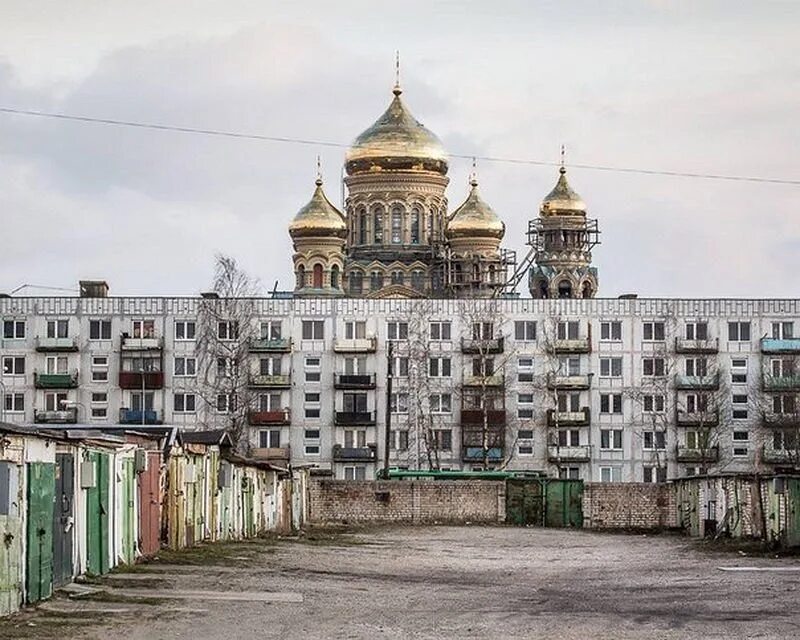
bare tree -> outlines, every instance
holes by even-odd
[[[760,461],[772,467],[779,467],[796,470],[800,468],[800,356],[790,353],[784,354],[776,353],[767,358],[763,365],[760,390],[756,384],[752,385],[748,396],[755,399],[755,408],[760,420]]]

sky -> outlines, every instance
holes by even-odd
[[[564,0],[440,0],[303,2],[245,1],[4,0],[0,6],[0,107],[278,136],[347,145],[385,110],[392,96],[395,50],[400,50],[403,97],[415,117],[435,132],[450,153],[557,163],[563,143],[568,164],[800,180],[800,2],[789,1]],[[75,289],[79,279],[106,279],[113,295],[193,295],[210,287],[215,253],[231,255],[268,290],[292,288],[291,245],[286,226],[312,195],[318,153],[329,199],[338,204],[344,147],[224,138],[0,114],[0,293],[28,284]],[[800,185],[708,180],[571,168],[567,176],[599,222],[602,242],[593,252],[603,298],[632,292],[647,297],[799,297],[800,285]],[[505,246],[525,255],[525,229],[558,176],[555,166],[479,160],[477,168],[482,195],[506,223]],[[470,160],[452,158],[448,196],[452,210],[466,197]],[[20,294],[49,294],[47,290],[26,288]]]

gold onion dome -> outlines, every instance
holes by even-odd
[[[582,199],[570,186],[566,177],[566,168],[562,165],[559,170],[560,176],[555,186],[552,190],[544,199],[541,205],[540,210],[542,215],[555,215],[564,214],[569,215],[582,214],[586,214],[586,204]]]
[[[349,175],[364,171],[421,169],[446,174],[448,167],[448,157],[439,138],[414,118],[400,97],[402,90],[396,85],[393,90],[394,98],[385,113],[370,127],[358,136],[346,154],[346,170]]]
[[[477,179],[473,176],[470,180],[470,191],[465,202],[454,211],[447,224],[446,232],[447,238],[474,237],[490,237],[502,239],[505,231],[505,225],[490,206],[480,197]]]
[[[315,183],[316,187],[311,199],[296,215],[289,226],[289,232],[292,238],[303,237],[326,236],[346,237],[346,223],[344,217],[330,202],[325,195],[322,188],[323,180],[318,177]]]

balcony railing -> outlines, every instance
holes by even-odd
[[[557,411],[553,409],[547,410],[547,423],[549,427],[589,426],[590,422],[590,411],[589,407],[584,407],[579,411]]]
[[[710,427],[718,425],[719,421],[719,415],[717,411],[709,411],[689,412],[678,410],[676,414],[676,422],[678,426]]]
[[[374,462],[377,458],[377,448],[375,444],[370,444],[364,447],[347,447],[337,444],[333,446],[332,453],[333,460],[336,462]]]
[[[547,375],[547,384],[549,389],[578,390],[586,390],[590,388],[592,376],[590,374],[580,375],[563,375],[551,373]]]
[[[577,446],[570,446],[548,445],[548,459],[552,462],[585,462],[589,461],[591,448],[587,445]]]
[[[503,336],[491,339],[481,339],[461,338],[461,351],[465,354],[498,354],[504,352],[504,339]]]
[[[334,387],[337,389],[374,389],[376,386],[376,381],[375,374],[335,374],[334,383]]]
[[[680,374],[675,374],[675,388],[678,390],[715,390],[719,388],[719,372],[703,376],[692,376]]]
[[[147,424],[151,425],[158,424],[162,422],[158,412],[154,410],[147,410],[143,411],[139,410],[133,410],[124,408],[120,410],[120,417],[119,422],[122,424]]]
[[[374,337],[368,337],[366,338],[357,338],[353,339],[337,338],[334,342],[334,351],[338,353],[374,353],[377,349],[377,339]]]
[[[765,463],[772,464],[783,464],[792,465],[800,467],[800,448],[790,449],[776,449],[770,445],[765,445],[763,448],[762,458]]]
[[[761,351],[765,354],[800,354],[800,338],[777,339],[771,338],[761,338]]]
[[[800,375],[775,376],[771,375],[764,375],[762,382],[762,387],[764,391],[771,392],[796,391],[800,390]]]
[[[34,387],[40,389],[63,389],[76,388],[78,385],[78,371],[71,373],[46,374],[34,372]]]
[[[484,448],[479,446],[464,446],[462,449],[462,460],[468,462],[481,462],[485,459],[490,462],[498,462],[504,459],[503,447],[490,447],[484,450]]]
[[[718,338],[698,339],[693,339],[675,338],[675,352],[681,354],[716,354],[719,350],[719,343]]]
[[[164,388],[164,377],[163,372],[137,372],[121,371],[119,374],[119,388],[124,389],[134,390],[143,388],[151,390]]]
[[[163,347],[163,339],[159,337],[150,337],[138,338],[123,334],[121,341],[121,346],[122,350],[134,351],[161,350]]]
[[[474,387],[502,387],[504,383],[504,377],[502,373],[495,373],[495,374],[483,376],[477,375],[479,376],[473,375],[465,376],[464,383],[465,386]]]
[[[56,411],[34,410],[34,423],[53,424],[73,424],[77,422],[77,407],[68,409]]]
[[[376,424],[375,412],[345,412],[337,411],[335,414],[335,424],[343,426],[372,426]]]
[[[769,412],[764,414],[763,419],[765,425],[769,427],[786,428],[795,428],[800,427],[800,410],[790,413],[779,413]]]
[[[484,421],[484,410],[480,409],[461,409],[461,425],[483,425]],[[505,410],[489,409],[486,412],[486,422],[490,425],[504,426],[506,423],[506,414]]]
[[[591,352],[591,341],[589,337],[582,337],[584,338],[562,339],[557,339],[553,342],[552,349],[557,354],[583,354]]]
[[[273,447],[263,448],[259,447],[251,450],[252,457],[257,460],[263,460],[269,462],[282,463],[284,464],[289,462],[290,458],[290,451],[289,447]]]
[[[286,425],[290,424],[290,411],[287,409],[283,410],[271,410],[261,411],[255,410],[248,412],[248,416],[249,424],[254,426],[271,425]]]
[[[253,388],[287,388],[291,387],[291,377],[288,375],[252,375],[249,380],[249,386]]]
[[[78,351],[78,344],[76,338],[59,338],[37,337],[36,340],[36,351],[41,352],[73,352]]]
[[[274,352],[283,353],[290,352],[292,348],[292,343],[291,338],[275,338],[271,339],[267,338],[255,338],[251,340],[249,349],[251,353],[268,352]]]
[[[714,445],[703,448],[691,448],[678,446],[676,449],[676,458],[678,462],[700,462],[717,462],[719,455],[718,445]]]

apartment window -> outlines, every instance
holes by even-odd
[[[580,365],[580,356],[559,356],[559,372],[561,375],[574,376],[580,375],[581,368]]]
[[[662,321],[647,321],[643,323],[643,340],[648,341],[665,341],[665,323]]]
[[[562,429],[558,431],[558,447],[575,447],[580,446],[580,430],[576,429]]]
[[[407,378],[409,371],[409,358],[406,356],[394,356],[392,364],[392,376],[395,378]]]
[[[663,377],[665,374],[665,362],[664,358],[657,357],[659,358],[643,358],[642,363],[642,375],[645,377]]]
[[[600,394],[600,412],[606,414],[622,414],[622,394]]]
[[[66,338],[68,337],[69,329],[69,321],[65,319],[60,320],[47,320],[46,337],[51,339]]]
[[[622,377],[622,357],[602,357],[600,360],[600,375],[603,377]]]
[[[642,398],[643,411],[646,413],[663,413],[665,409],[665,396],[661,394],[645,394]]]
[[[688,340],[697,340],[699,341],[708,339],[708,326],[706,322],[696,321],[698,322],[687,322],[685,326],[685,338]]]
[[[259,430],[259,448],[281,448],[281,433],[279,429],[270,429],[268,430]]]
[[[557,406],[559,412],[576,412],[580,411],[580,393],[560,393],[557,397]]]
[[[219,321],[217,324],[217,339],[225,341],[232,341],[238,339],[239,331],[238,321]]]
[[[363,392],[345,392],[343,395],[343,411],[347,413],[367,413],[367,394]]]
[[[622,471],[621,467],[615,467],[605,466],[600,468],[600,478],[601,482],[622,482]]]
[[[623,431],[620,429],[601,429],[600,434],[601,438],[600,449],[610,449],[619,450],[623,448],[622,439]]]
[[[48,356],[45,361],[46,365],[46,374],[66,374],[68,371],[68,358],[65,356]]]
[[[537,325],[536,321],[515,321],[514,325],[515,327],[515,340],[520,341],[528,341],[532,342],[537,340]]]
[[[143,339],[154,338],[155,336],[155,321],[151,319],[147,319],[145,320],[133,320],[132,322],[133,338]]]
[[[665,483],[667,480],[667,468],[660,466],[643,466],[643,482],[648,483]]]
[[[732,436],[733,442],[749,442],[749,432],[744,430],[734,430]]]
[[[275,392],[273,393],[267,393],[259,394],[257,399],[258,401],[257,405],[259,411],[265,412],[270,411],[280,411],[283,407],[281,393],[279,392]]]
[[[19,413],[24,412],[25,407],[24,404],[24,393],[6,393],[4,396],[4,408],[6,413]]]
[[[108,400],[108,394],[105,392],[93,392],[91,395],[91,404],[102,403],[106,403]]]
[[[154,403],[155,395],[153,391],[148,391],[143,394],[140,392],[131,392],[130,397],[131,403],[131,410],[136,411],[154,411]]]
[[[20,376],[25,374],[25,356],[3,356],[3,374],[9,376]]]
[[[434,341],[447,341],[451,340],[451,321],[435,321],[430,323],[430,339]]]
[[[397,451],[406,451],[408,448],[408,431],[404,430],[391,430],[390,439],[390,449]]]
[[[746,420],[748,417],[748,396],[745,394],[732,394],[732,418],[735,420]]]
[[[524,419],[530,419],[534,417],[534,406],[533,408],[534,399],[533,394],[527,393],[519,393],[517,397],[517,409],[518,417]]]
[[[733,457],[737,458],[746,457],[749,455],[749,447],[745,446],[733,446],[732,451]]]
[[[749,321],[736,321],[728,323],[728,337],[729,341],[735,341],[748,342],[751,338],[751,325]]]
[[[319,418],[321,409],[320,401],[321,399],[321,394],[316,392],[304,393],[304,414],[306,418]]]
[[[192,393],[175,393],[173,407],[175,413],[194,413],[196,409],[196,396]]]
[[[686,394],[686,411],[691,414],[698,413],[705,413],[708,409],[708,396],[704,394]]]
[[[351,481],[362,481],[366,479],[366,468],[363,466],[344,466],[344,479]]]
[[[4,339],[24,339],[26,330],[26,320],[5,320],[3,323],[3,335]]]
[[[408,322],[402,321],[389,321],[387,324],[387,339],[392,340],[406,340],[408,337]]]
[[[408,414],[408,393],[404,392],[396,392],[391,394],[390,400],[391,412],[401,414]]]
[[[59,411],[64,409],[64,405],[68,399],[67,393],[63,392],[56,393],[46,393],[44,396],[45,411]]]
[[[316,320],[302,320],[302,340],[324,340],[324,321]]]
[[[452,451],[452,431],[449,429],[438,429],[433,431],[433,439],[434,449],[440,451]]]
[[[321,359],[318,357],[307,357],[305,360],[305,382],[320,382],[321,378]]]
[[[110,340],[111,338],[112,325],[111,320],[103,319],[93,319],[89,321],[89,336],[90,340]]]
[[[304,414],[305,418],[315,419],[321,417],[321,411],[320,407],[306,406],[304,408]]]
[[[282,324],[280,320],[271,320],[267,321],[261,321],[260,326],[259,336],[261,339],[272,340],[278,340],[282,338]]]
[[[483,358],[479,357],[477,358],[473,358],[472,363],[472,375],[478,377],[489,377],[494,375],[494,358]]]
[[[569,339],[571,340],[578,339],[579,335],[579,323],[576,321],[560,321],[557,325],[557,340],[565,340]]]
[[[775,358],[770,361],[770,369],[772,377],[781,378],[789,378],[794,376],[795,372],[795,362],[791,359]]]
[[[746,384],[747,380],[748,362],[746,358],[732,358],[731,363],[731,380],[733,384]]]
[[[448,414],[452,412],[452,395],[449,393],[434,393],[429,396],[429,404],[431,413],[438,414]]]
[[[316,403],[320,402],[321,393],[304,393],[304,401],[307,403]]]
[[[282,358],[279,356],[274,356],[272,357],[264,357],[259,359],[259,374],[263,376],[278,376],[282,375]]]
[[[451,359],[443,357],[431,357],[429,360],[429,376],[433,378],[449,378],[451,375]]]
[[[345,324],[345,339],[366,339],[366,321],[347,321]]]
[[[362,448],[366,447],[366,430],[362,429],[346,429],[344,432],[344,448]]]
[[[796,431],[791,430],[783,431],[778,430],[773,432],[772,439],[772,445],[774,450],[796,451],[798,443]]]
[[[216,408],[218,413],[229,413],[235,411],[236,407],[236,396],[233,394],[217,394],[216,401]]]
[[[90,406],[90,415],[92,419],[106,419],[108,416],[108,406]]]
[[[648,450],[664,450],[666,447],[666,433],[663,431],[658,431],[648,430],[643,432],[643,449]]]
[[[533,456],[534,452],[533,444],[529,442],[523,442],[519,441],[517,445],[517,451],[518,455],[523,456]]]
[[[793,414],[796,410],[796,401],[794,395],[786,394],[782,394],[773,396],[773,412],[777,414]]]
[[[93,382],[108,382],[108,370],[109,366],[108,361],[108,356],[93,356],[91,364],[91,378]]]
[[[195,321],[185,320],[179,320],[175,322],[175,340],[178,341],[195,340],[196,326]]]
[[[494,326],[492,322],[474,322],[472,325],[472,340],[490,340],[494,338]]]
[[[307,440],[318,440],[320,437],[320,429],[304,429],[304,438]]]
[[[217,365],[217,378],[233,378],[237,376],[238,372],[238,363],[233,357],[217,357],[216,361]]]
[[[690,449],[707,449],[709,446],[709,433],[706,431],[687,431],[685,434],[686,447]]]
[[[522,357],[518,359],[518,382],[534,382],[534,360],[530,357]]]
[[[367,360],[365,356],[349,356],[344,358],[344,373],[348,375],[362,375],[366,374],[367,368]]]
[[[786,340],[794,338],[793,325],[794,323],[790,321],[781,321],[779,322],[773,322],[771,326],[771,337],[774,339],[784,339]]]
[[[569,467],[559,467],[559,479],[580,479],[580,468],[575,466]]]
[[[600,323],[600,337],[601,341],[621,341],[622,339],[621,321],[604,321]]]
[[[688,358],[685,362],[685,372],[687,376],[704,377],[708,375],[708,360],[705,358]]]
[[[174,358],[174,377],[187,377],[196,375],[196,357],[189,357],[179,356]]]
[[[108,394],[105,392],[95,392],[91,394],[91,399],[90,414],[92,419],[103,419],[107,418],[107,413],[108,409],[107,405],[108,399]]]

